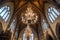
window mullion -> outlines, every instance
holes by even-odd
[[[53,10],[52,13],[53,14],[56,19],[57,17],[57,16]]]
[[[3,17],[4,20],[8,14],[8,12],[6,12],[6,13]]]
[[[5,7],[0,14],[6,9]]]
[[[3,17],[7,10],[6,8],[1,12],[0,16]]]
[[[55,20],[53,15],[52,14],[52,7],[50,7],[48,13],[49,14],[48,17],[49,15],[51,20],[52,18],[52,21]]]
[[[55,19],[55,17],[51,11],[51,16],[54,21]]]
[[[54,8],[53,7],[53,11],[54,11],[56,15],[60,15],[58,11]]]
[[[0,15],[1,13],[5,8],[6,7],[2,7],[1,9],[0,7]]]
[[[0,8],[0,17],[5,21],[7,21],[10,15],[10,7],[8,6],[2,6],[4,7]]]
[[[50,11],[50,17],[53,19],[51,20],[55,20],[51,12]]]
[[[49,18],[52,23],[53,23],[53,20],[51,16],[49,14]]]
[[[2,17],[4,17],[4,16],[8,11],[7,9],[5,13]]]
[[[6,17],[10,14],[8,13],[5,18],[6,20]]]
[[[53,20],[55,20],[54,16],[52,12],[53,12],[52,7],[50,7],[50,16],[51,16]]]
[[[8,14],[5,18],[5,20],[6,22],[9,17],[9,12]]]

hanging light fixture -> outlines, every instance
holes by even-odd
[[[28,7],[25,14],[23,14],[21,18],[22,18],[22,22],[26,24],[32,24],[36,23],[36,22],[38,18],[37,14],[32,12],[34,11],[30,8],[32,7]]]
[[[21,19],[22,17],[22,22],[25,24],[27,24],[27,26],[24,33],[25,33],[26,36],[24,36],[28,39],[26,40],[29,40],[32,34],[32,29],[31,31],[30,25],[36,23],[38,18],[37,14],[32,12],[34,11],[30,8],[32,7],[28,7],[25,14],[22,14]]]

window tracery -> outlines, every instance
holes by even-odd
[[[6,6],[1,7],[0,10],[0,17],[6,22],[8,19],[10,15],[10,7],[6,5]]]
[[[49,9],[48,7],[48,16],[51,23],[53,23],[60,14],[58,10],[57,11],[54,7],[50,7]]]

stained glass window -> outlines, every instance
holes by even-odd
[[[13,20],[10,26],[11,31],[14,32],[15,26],[15,20]]]
[[[43,31],[46,31],[48,29],[48,25],[44,19],[42,21],[42,27]]]
[[[10,7],[8,6],[4,6],[0,8],[0,16],[3,20],[4,18],[5,23],[7,21],[10,15]]]
[[[33,33],[32,33],[29,39],[30,40],[34,40],[34,36]],[[27,40],[27,38],[25,34],[23,34],[23,40]]]
[[[53,23],[60,14],[59,11],[58,11],[54,8],[53,7],[49,7],[48,10],[48,15],[50,22],[52,22]]]

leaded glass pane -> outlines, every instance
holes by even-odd
[[[8,14],[5,20],[5,22],[8,20],[9,16],[9,14]]]
[[[58,16],[59,14],[60,16],[60,14],[55,8],[51,7],[50,7],[48,9],[48,14],[49,20],[53,23],[56,19]]]
[[[54,7],[53,10],[57,15],[60,15],[60,14]]]
[[[0,8],[0,15],[2,18],[3,19],[5,20],[3,21],[7,21],[9,17],[10,13],[10,7],[8,6],[4,6]]]

